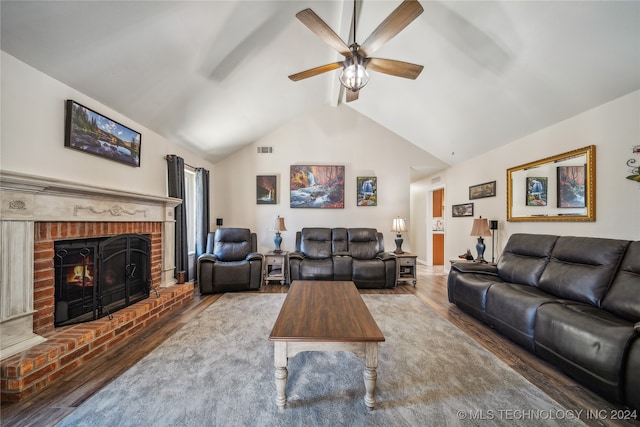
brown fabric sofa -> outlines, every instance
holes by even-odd
[[[484,264],[453,263],[448,279],[448,300],[539,356],[557,366],[587,387],[613,402],[640,409],[640,241],[634,241],[581,237],[525,234],[514,234],[510,238],[496,266]]]

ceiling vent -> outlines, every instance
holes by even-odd
[[[257,147],[257,152],[258,154],[271,153],[273,152],[273,147],[269,146],[261,146]]]

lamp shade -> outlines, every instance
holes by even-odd
[[[284,218],[278,216],[275,221],[273,231],[277,231],[278,232],[283,231],[287,231],[284,220]]]
[[[405,219],[399,218],[400,217],[393,219],[392,227],[391,231],[394,232],[399,233],[406,232],[407,230]]]
[[[474,219],[472,229],[470,235],[472,236],[485,237],[492,236],[489,228],[488,220],[481,217],[477,219]]]

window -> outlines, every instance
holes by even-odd
[[[185,195],[187,231],[187,241],[189,258],[190,270],[195,266],[191,265],[196,261],[191,259],[195,257],[195,240],[196,234],[195,230],[196,222],[196,176],[195,171],[185,168],[184,176],[185,180]]]

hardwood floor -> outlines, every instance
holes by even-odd
[[[567,409],[580,413],[582,421],[589,426],[639,426],[640,422],[612,420],[612,416],[620,408],[609,403],[583,387],[553,367],[502,336],[490,328],[459,310],[447,301],[446,276],[441,267],[429,267],[418,265],[418,281],[415,288],[407,282],[394,289],[380,290],[361,290],[362,294],[371,293],[398,294],[411,293],[494,354],[508,365]],[[220,298],[220,294],[202,296],[196,295],[192,303],[166,316],[138,334],[133,339],[123,343],[113,351],[86,364],[64,380],[20,402],[3,404],[0,408],[0,425],[5,426],[53,426],[87,399],[145,356],[185,324]],[[286,293],[289,286],[277,285],[262,286],[259,292],[274,293]]]

